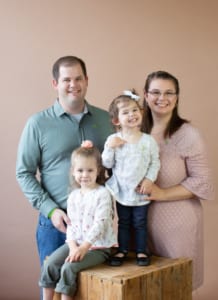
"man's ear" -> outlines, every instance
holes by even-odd
[[[54,79],[52,81],[52,85],[54,89],[57,89],[58,83],[58,81]]]

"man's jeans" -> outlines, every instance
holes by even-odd
[[[45,258],[51,254],[52,252],[65,243],[66,238],[66,234],[63,233],[57,230],[53,225],[50,219],[47,218],[40,214],[39,217],[36,234],[36,238],[39,256],[41,266],[43,263]]]

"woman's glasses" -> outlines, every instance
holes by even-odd
[[[173,96],[177,95],[177,93],[172,91],[161,92],[160,90],[152,90],[147,92],[155,98],[158,98],[162,95],[167,98],[169,99],[175,97]]]

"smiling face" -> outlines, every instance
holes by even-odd
[[[159,115],[159,116],[163,115],[167,115],[170,117],[172,114],[173,110],[175,107],[178,99],[178,95],[176,93],[176,88],[174,83],[172,80],[162,79],[153,79],[150,83],[149,87],[147,92],[145,92],[145,98],[148,106],[150,107],[152,114]]]
[[[136,101],[132,100],[130,100],[126,102],[121,102],[117,104],[118,112],[118,119],[116,120],[114,120],[114,124],[117,125],[118,125],[123,129],[128,128],[126,129],[131,128],[140,127],[142,122],[142,116],[141,111]]]
[[[99,172],[97,165],[96,158],[92,157],[79,156],[79,154],[74,162],[72,175],[74,176],[75,180],[79,185],[82,189],[91,189],[95,188],[96,184],[96,180]]]
[[[53,79],[53,85],[58,94],[59,101],[65,111],[71,114],[76,114],[82,112],[84,108],[84,102],[88,84],[88,78],[84,74],[80,64],[78,63],[68,66],[61,65],[59,69],[59,76],[58,80]]]

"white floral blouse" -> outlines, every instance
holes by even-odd
[[[148,201],[143,200],[145,197],[135,192],[135,189],[144,178],[146,178],[154,182],[156,180],[160,166],[159,155],[159,149],[157,144],[153,137],[150,135],[143,133],[141,137],[137,143],[125,143],[122,147],[110,148],[107,145],[108,140],[114,137],[122,137],[120,132],[118,132],[109,136],[105,144],[103,154],[102,152],[103,165],[107,168],[112,168],[112,177],[106,182],[106,186],[118,202],[124,205],[131,206],[138,206],[148,204]]]
[[[73,190],[69,196],[67,203],[67,212],[69,217],[71,221],[71,225],[68,225],[67,230],[67,241],[75,240],[78,245],[86,241],[92,244],[92,248],[108,248],[112,246],[117,244],[116,235],[113,228],[113,204],[111,196],[108,190],[103,186],[98,186],[98,187],[83,195],[80,189]]]

